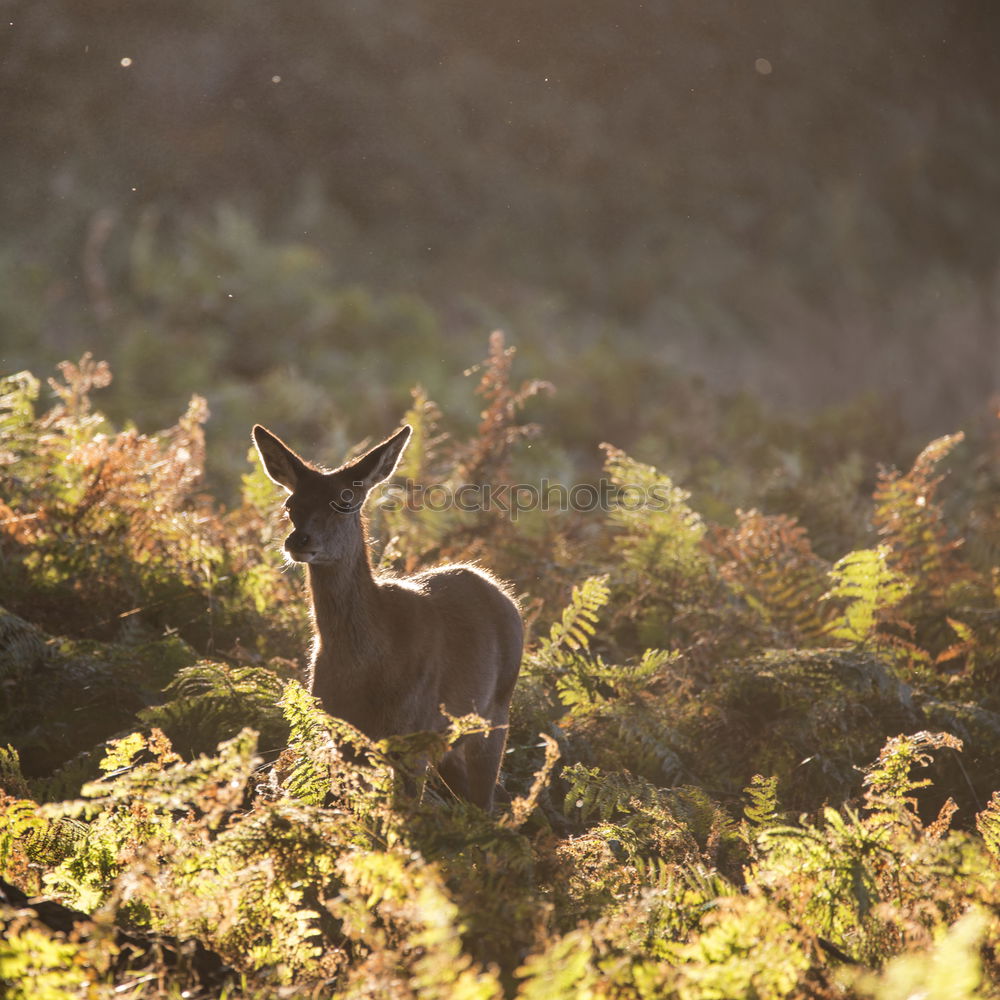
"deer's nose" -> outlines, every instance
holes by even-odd
[[[284,544],[285,549],[290,552],[303,549],[309,543],[310,537],[307,533],[297,529],[292,531],[287,538]]]

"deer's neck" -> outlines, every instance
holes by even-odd
[[[314,664],[316,668],[333,669],[343,675],[357,672],[378,656],[380,633],[378,626],[378,590],[368,559],[360,559],[350,565],[328,564],[308,564],[307,575],[311,593],[315,630]]]

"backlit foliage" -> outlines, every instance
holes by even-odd
[[[504,795],[493,816],[455,799],[429,769],[458,737],[483,725],[475,716],[451,720],[450,730],[372,741],[323,711],[302,685],[307,630],[298,576],[280,563],[275,493],[255,468],[246,470],[240,504],[227,510],[202,489],[204,404],[197,400],[175,426],[155,435],[114,428],[90,399],[111,378],[107,367],[88,358],[62,368],[46,410],[40,380],[27,373],[6,377],[0,398],[0,558],[0,876],[39,901],[1,903],[0,977],[11,996],[128,996],[494,998],[871,998],[1000,996],[1000,663],[998,570],[958,544],[968,524],[986,538],[995,498],[938,471],[960,438],[934,442],[907,473],[882,472],[863,524],[834,557],[817,555],[805,518],[755,509],[731,511],[721,523],[701,511],[698,494],[611,444],[605,448],[606,510],[537,512],[526,526],[491,512],[433,512],[376,498],[371,519],[381,566],[409,571],[448,558],[480,558],[514,583],[530,626],[503,771]],[[413,446],[399,477],[413,484],[514,483],[528,444],[541,444],[547,432],[522,421],[542,382],[512,382],[509,350],[497,335],[478,374],[484,414],[472,439],[421,390],[412,397]],[[190,958],[197,948],[216,957],[212,979]],[[81,912],[68,921],[53,918],[54,901]]]
[[[944,478],[937,470],[940,463],[962,442],[964,435],[960,433],[939,438],[930,443],[919,455],[908,473],[902,474],[896,470],[882,471],[874,495],[873,524],[892,554],[892,561],[899,569],[918,582],[922,595],[928,598],[943,598],[948,587],[963,576],[963,568],[955,555],[962,542],[949,536],[942,507],[936,499],[936,493]]]
[[[807,645],[818,643],[824,635],[826,616],[820,599],[826,588],[827,565],[813,550],[807,531],[796,519],[785,515],[766,516],[757,510],[736,511],[738,521],[737,528],[720,529],[714,543],[720,573],[726,581],[748,604],[768,628],[775,630],[779,642],[784,635],[793,643]]]
[[[888,620],[893,610],[909,593],[911,585],[907,577],[888,566],[889,546],[880,546],[873,549],[856,550],[839,560],[829,572],[833,585],[824,597],[844,604],[844,611],[832,621],[827,630],[830,638],[861,646],[878,641],[877,628]]]

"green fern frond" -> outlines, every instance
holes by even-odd
[[[660,805],[661,790],[646,779],[626,771],[608,772],[596,767],[588,767],[578,762],[563,768],[562,778],[568,785],[563,807],[568,814],[574,814],[585,820],[593,816],[605,822],[617,817],[633,815],[644,808],[654,808]]]
[[[871,809],[881,811],[910,810],[915,819],[915,801],[912,796],[913,792],[930,784],[929,779],[916,779],[911,776],[911,770],[915,767],[927,767],[933,760],[931,751],[947,748],[960,752],[963,748],[963,741],[948,733],[923,731],[910,735],[902,735],[889,739],[882,748],[876,761],[866,768],[864,780],[866,802]]]
[[[1000,866],[1000,791],[995,791],[985,809],[978,813],[976,817],[976,826],[995,864]]]
[[[670,651],[647,649],[637,664],[608,664],[600,656],[588,657],[578,655],[562,658],[563,671],[556,677],[555,684],[559,699],[574,714],[578,715],[613,701],[627,702],[637,697],[663,670],[667,665],[676,661],[680,654]]]
[[[834,585],[823,595],[823,599],[844,602],[844,610],[826,627],[829,637],[862,646],[873,639],[878,625],[887,611],[900,603],[912,589],[912,583],[906,576],[891,567],[889,562],[890,550],[886,544],[873,549],[856,550],[841,558],[829,572]]]
[[[331,720],[316,698],[308,694],[301,685],[294,681],[287,684],[278,703],[290,728],[288,748],[294,762],[284,784],[290,794],[307,803],[321,804],[330,791],[330,755],[334,750]]]
[[[607,603],[610,596],[607,574],[590,577],[581,584],[574,586],[569,603],[563,611],[559,621],[552,624],[549,635],[539,642],[537,656],[542,660],[551,658],[554,652],[564,650],[575,652],[585,652],[589,650],[590,640],[595,633],[600,611]]]
[[[765,777],[757,773],[752,777],[751,782],[743,791],[747,801],[744,807],[744,817],[752,831],[757,831],[776,824],[780,821],[777,793],[778,776]]]
[[[14,797],[28,797],[30,793],[28,783],[23,774],[21,768],[19,754],[13,746],[8,745],[7,747],[0,747],[0,794],[4,794]]]
[[[350,724],[325,712],[319,701],[295,681],[289,681],[278,703],[290,728],[288,745],[277,765],[282,774],[281,783],[290,795],[310,805],[320,805],[334,792],[350,799],[360,812],[371,809],[393,781],[389,757],[397,741],[400,754],[405,756],[426,734],[403,735],[375,743]],[[367,767],[363,777],[360,769],[346,761],[359,755],[373,764],[381,765],[379,771]],[[446,740],[442,734],[431,734],[435,741]]]
[[[124,737],[108,741],[107,747],[104,757],[99,763],[100,770],[106,774],[120,772],[126,770],[132,766],[133,760],[146,749],[147,739],[142,733],[133,733]]]
[[[260,761],[256,754],[256,733],[246,729],[235,738],[220,745],[215,756],[201,756],[189,762],[169,761],[166,743],[154,733],[145,745],[156,759],[133,765],[126,770],[111,773],[82,787],[82,800],[39,806],[40,815],[54,824],[81,819],[79,826],[70,828],[66,835],[72,847],[63,861],[44,877],[48,891],[63,896],[81,909],[93,909],[107,898],[113,879],[121,872],[139,844],[156,844],[164,856],[195,849],[196,844],[214,839],[243,804],[247,786]],[[125,754],[139,744],[136,740],[116,746],[112,752]]]
[[[16,866],[23,870],[25,861],[35,869],[58,865],[70,854],[85,834],[85,826],[69,818],[53,819],[46,816],[37,802],[30,798],[0,795],[0,875],[6,876],[12,858],[19,854],[22,863]]]
[[[607,575],[590,578],[573,589],[571,599],[561,616],[527,659],[528,671],[553,687],[560,703],[575,715],[583,715],[615,699],[626,699],[637,695],[675,658],[675,654],[659,650],[646,649],[638,663],[622,665],[610,664],[590,650],[590,643],[596,631],[600,611],[609,599]]]
[[[5,873],[16,842],[31,835],[36,835],[45,831],[50,824],[38,811],[38,805],[33,800],[20,798],[4,798],[0,804],[0,872]]]
[[[145,724],[162,729],[182,752],[189,755],[210,750],[221,741],[232,737],[247,725],[256,729],[261,736],[263,749],[270,749],[284,742],[285,729],[278,704],[284,689],[284,681],[267,668],[243,664],[232,664],[203,660],[180,670],[164,691],[171,698],[163,704],[142,710],[138,716]]]
[[[614,485],[621,491],[619,502],[613,504],[609,513],[611,521],[623,528],[642,532],[660,530],[665,526],[682,531],[689,542],[699,541],[706,530],[701,516],[688,506],[690,493],[676,486],[669,477],[652,466],[635,460],[622,450],[605,442],[602,447],[606,454],[605,471]]]
[[[616,624],[628,619],[636,631],[636,642],[648,646],[675,646],[693,641],[717,583],[713,561],[705,543],[706,526],[700,514],[687,503],[691,495],[654,467],[638,462],[619,449],[604,443],[606,475],[616,489],[609,499],[608,520],[612,533],[612,548],[619,561],[614,580],[622,602],[616,613]]]
[[[396,482],[384,488],[369,509],[373,537],[385,540],[377,551],[379,568],[388,571],[394,569],[414,570],[426,553],[433,551],[467,519],[467,515],[453,504],[442,510],[440,505],[422,502],[419,494],[410,491],[437,484],[450,486],[457,459],[452,455],[451,440],[448,434],[438,429],[442,411],[420,386],[412,390],[413,401],[403,420],[413,429],[395,476]]]
[[[576,763],[565,768],[562,776],[569,786],[563,807],[566,813],[583,821],[597,819],[602,827],[612,823],[618,830],[615,839],[628,847],[627,854],[632,858],[642,855],[647,857],[658,856],[675,863],[689,864],[704,858],[697,838],[711,839],[713,829],[722,836],[718,807],[708,803],[708,797],[696,789],[664,789],[629,771],[606,771]]]
[[[606,474],[620,492],[609,511],[609,520],[619,531],[616,547],[630,571],[651,582],[666,581],[675,585],[680,581],[697,580],[707,571],[707,560],[702,545],[706,530],[702,517],[687,504],[691,494],[673,484],[670,478],[653,467],[639,462],[612,445],[604,444]]]
[[[608,737],[607,742],[608,756],[615,757],[635,772],[651,777],[661,784],[676,785],[688,771],[678,750],[679,741],[676,733],[666,722],[656,702],[620,700],[609,705],[606,711],[592,721],[590,728],[598,730],[607,726]]]
[[[745,801],[742,820],[739,825],[739,836],[748,847],[751,857],[755,860],[759,860],[762,853],[762,844],[767,832],[778,826],[782,821],[778,803],[777,791],[778,779],[776,775],[765,777],[756,773],[751,779],[751,784],[743,789]]]
[[[34,419],[34,406],[39,396],[40,386],[39,380],[27,370],[0,378],[0,436],[7,442],[15,441],[23,437],[30,427]]]
[[[403,419],[412,429],[408,445],[401,458],[397,474],[404,479],[422,483],[433,482],[442,472],[439,461],[441,447],[448,442],[450,436],[439,428],[442,415],[440,408],[428,395],[421,385],[411,390],[412,402]]]
[[[639,662],[633,667],[628,667],[626,675],[630,686],[638,688],[646,685],[659,675],[667,665],[674,663],[679,659],[681,654],[677,651],[656,649],[646,649],[641,656]]]

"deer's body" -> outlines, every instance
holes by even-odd
[[[306,564],[315,628],[310,687],[328,712],[351,723],[372,739],[446,727],[441,705],[452,716],[475,712],[492,725],[488,735],[469,734],[453,746],[440,765],[441,777],[456,794],[490,809],[507,734],[510,701],[521,661],[522,624],[517,605],[502,586],[483,570],[469,565],[448,565],[403,578],[375,576],[370,563],[365,528],[360,509],[370,489],[391,474],[410,433],[407,427],[350,464],[327,474],[307,464],[270,432],[257,425],[253,435],[268,474],[290,493],[285,506],[294,527],[284,545],[291,558]]]

